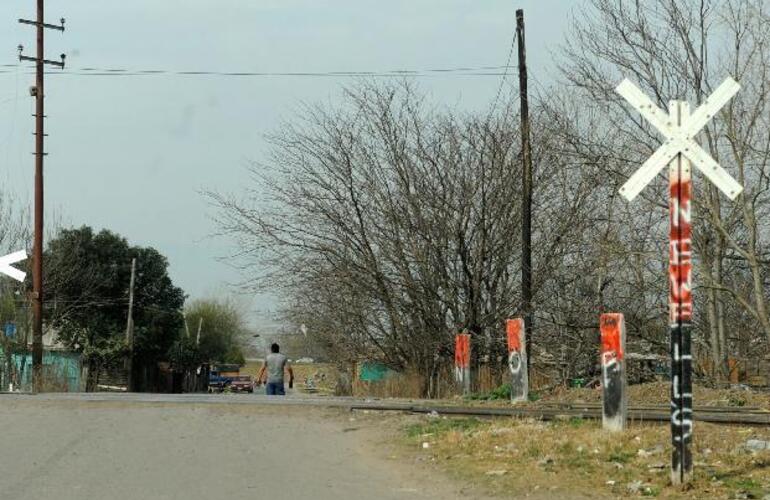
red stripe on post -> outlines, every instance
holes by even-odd
[[[509,353],[513,351],[520,352],[522,344],[521,339],[521,333],[524,327],[523,323],[523,319],[519,318],[511,319],[506,320],[506,327],[508,350]]]
[[[521,318],[506,319],[506,328],[508,351],[508,363],[511,379],[511,400],[515,402],[528,401],[528,383],[527,362],[526,341],[526,332],[524,320]]]
[[[602,358],[608,355],[613,356],[618,360],[622,360],[624,355],[622,347],[621,336],[621,324],[623,317],[621,313],[607,313],[601,315],[600,323]]]
[[[468,368],[470,365],[470,334],[458,334],[456,337],[455,360],[455,366],[461,368]]]
[[[625,430],[627,421],[626,368],[624,358],[625,339],[624,320],[622,313],[606,313],[601,315],[600,320],[601,347],[602,391],[603,410],[602,414],[603,428],[613,432]]]

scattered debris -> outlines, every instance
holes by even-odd
[[[639,449],[637,452],[637,456],[645,458],[655,455],[663,454],[664,449],[663,445],[659,444],[652,448],[648,449]]]
[[[754,439],[747,440],[745,445],[746,449],[753,451],[759,451],[767,449],[770,449],[770,441]]]
[[[435,419],[440,417],[439,413],[436,411],[434,410],[427,414],[427,418]]]
[[[609,486],[614,486],[616,483],[616,481],[614,480],[607,480],[605,484]]]
[[[538,465],[543,466],[544,466],[555,463],[553,458],[549,456],[545,456],[545,457],[537,462]]]
[[[422,444],[422,448],[425,449],[431,448],[430,447],[430,443],[428,442],[423,442]]]
[[[638,493],[641,489],[643,485],[642,481],[638,480],[637,480],[627,484],[627,488],[628,492],[634,494]]]
[[[490,470],[486,472],[487,477],[488,476],[501,476],[507,474],[507,470],[501,469],[503,470]]]

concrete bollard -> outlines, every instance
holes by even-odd
[[[511,376],[511,401],[515,402],[528,401],[528,379],[527,366],[526,335],[525,322],[520,318],[506,320],[506,328],[508,351],[508,365]]]
[[[456,334],[455,359],[455,379],[462,388],[464,396],[470,394],[471,390],[470,360],[471,348],[471,336],[468,334]]]
[[[624,358],[625,348],[625,330],[623,314],[618,313],[601,314],[600,323],[603,413],[602,418],[603,428],[610,431],[622,431],[626,429],[627,415],[626,370],[626,362]]]

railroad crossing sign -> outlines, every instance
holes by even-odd
[[[665,142],[620,189],[620,193],[630,201],[668,164],[669,168],[669,322],[671,365],[671,441],[672,445],[671,480],[673,484],[685,484],[691,482],[693,465],[691,447],[693,429],[691,332],[692,318],[692,238],[691,215],[692,180],[690,162],[694,165],[729,198],[734,199],[743,188],[695,142],[694,138],[703,126],[736,94],[741,86],[731,78],[727,78],[694,113],[690,114],[688,102],[670,101],[668,115],[662,111],[627,78],[615,90],[625,98],[656,128],[667,138]]]
[[[26,273],[10,266],[13,264],[25,260],[27,256],[25,249],[0,257],[0,273],[7,275],[18,281],[23,282],[26,276]]]
[[[695,112],[685,119],[680,119],[673,113],[666,114],[655,105],[640,89],[626,78],[617,86],[616,91],[623,97],[667,139],[664,143],[620,189],[620,193],[629,201],[633,200],[639,193],[666,165],[680,154],[684,155],[713,183],[732,200],[742,191],[742,186],[737,182],[705,151],[693,140],[702,127],[739,91],[740,85],[729,76]]]

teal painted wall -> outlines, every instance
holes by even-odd
[[[391,375],[396,373],[383,364],[376,362],[363,362],[359,364],[358,371],[358,377],[360,381],[376,382],[381,381]]]
[[[68,392],[78,392],[80,388],[81,360],[81,355],[78,353],[63,351],[44,351],[43,358],[44,369],[46,373],[53,373],[55,378],[61,380],[65,390]],[[12,354],[12,361],[17,374],[21,374],[21,388],[28,389],[31,387],[31,373],[32,359],[31,354]]]

